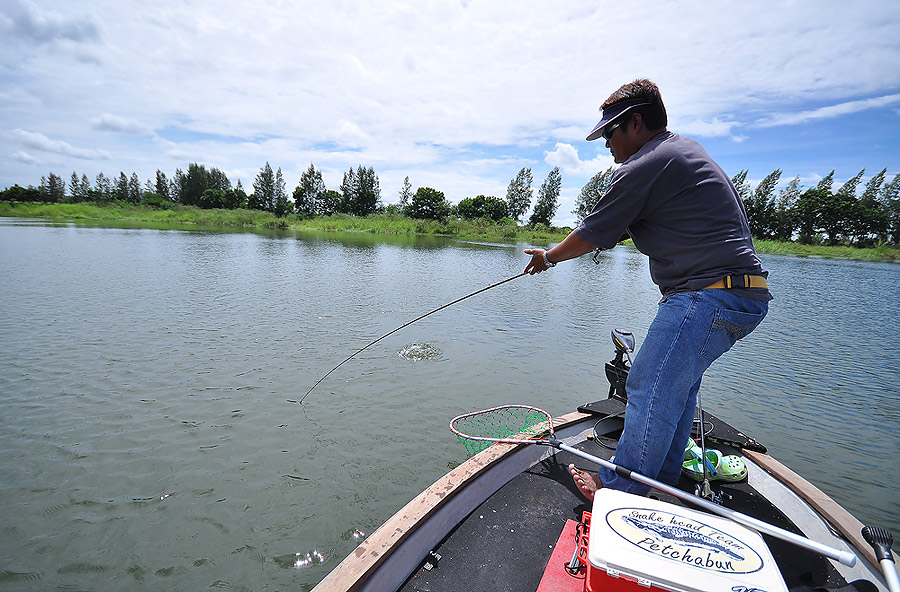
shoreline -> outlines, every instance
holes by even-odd
[[[280,219],[268,212],[249,210],[209,210],[173,204],[171,208],[160,208],[118,203],[101,206],[89,203],[69,204],[22,203],[0,202],[0,217],[33,218],[75,223],[101,222],[106,223],[138,224],[141,228],[190,230],[203,228],[349,232],[392,235],[429,236],[501,242],[527,242],[543,244],[561,241],[572,229],[541,226],[534,228],[487,220],[455,220],[441,221],[414,219],[392,214],[375,214],[364,218],[344,215],[305,219],[293,214]],[[885,245],[869,248],[861,248],[848,246],[806,245],[798,243],[753,239],[758,253],[762,254],[888,262],[900,263],[900,247]]]

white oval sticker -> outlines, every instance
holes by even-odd
[[[691,518],[668,512],[643,508],[618,508],[606,514],[606,522],[616,534],[647,553],[706,570],[734,574],[748,574],[762,569],[763,561],[760,555],[751,547],[729,534]]]

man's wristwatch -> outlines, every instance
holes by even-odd
[[[547,256],[547,251],[545,250],[543,254],[543,260],[546,267],[549,268],[555,267],[558,264],[549,261],[548,257]]]

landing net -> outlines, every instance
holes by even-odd
[[[524,405],[506,405],[469,413],[455,417],[450,423],[450,429],[458,438],[471,456],[498,442],[511,443],[533,443],[544,441],[553,436],[552,417],[545,411],[538,408]]]

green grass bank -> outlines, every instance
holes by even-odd
[[[518,241],[542,244],[561,241],[572,229],[540,226],[534,228],[508,224],[495,223],[489,220],[449,220],[445,221],[419,220],[398,215],[378,214],[365,217],[338,215],[308,219],[293,215],[280,218],[270,213],[253,210],[203,209],[175,204],[168,208],[160,208],[118,203],[100,205],[88,203],[71,204],[19,203],[0,202],[0,217],[39,218],[63,221],[92,221],[138,223],[143,227],[173,228],[214,227],[360,232],[380,234],[450,236],[467,239],[494,241]],[[756,240],[755,244],[759,253],[800,256],[811,256],[875,261],[900,262],[900,247],[885,245],[869,248],[859,248],[846,246],[808,245],[791,242]]]

